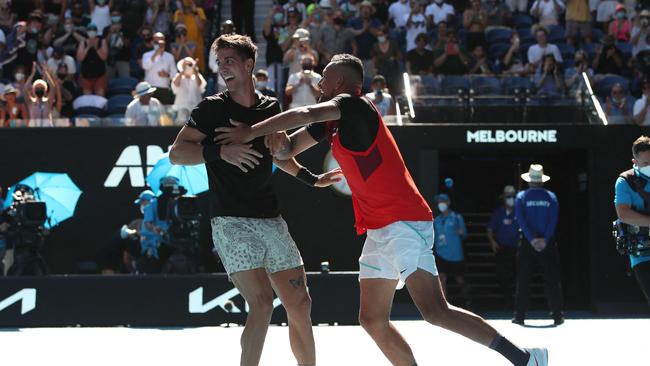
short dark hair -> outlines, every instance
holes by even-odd
[[[632,153],[634,158],[638,158],[641,152],[650,151],[650,137],[643,135],[641,136],[635,140],[632,146]]]
[[[386,80],[384,76],[380,74],[376,74],[373,78],[371,83],[380,82],[384,85],[386,85]]]
[[[415,42],[419,42],[421,40],[428,42],[428,37],[426,33],[420,33],[416,35]]]
[[[237,34],[224,34],[217,38],[212,45],[211,50],[215,54],[221,49],[229,48],[234,49],[243,59],[252,59],[254,63],[256,60],[257,46],[252,41],[250,37]]]
[[[351,73],[359,79],[354,81],[363,82],[364,78],[364,70],[362,61],[358,58],[352,55],[348,54],[337,54],[332,57],[330,64],[333,65],[343,67],[353,72]]]

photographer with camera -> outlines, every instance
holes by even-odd
[[[301,64],[302,70],[290,75],[285,90],[285,95],[292,96],[290,108],[293,108],[310,105],[316,103],[317,99],[320,95],[320,91],[318,84],[321,79],[321,75],[313,71],[315,60],[310,54],[305,54],[301,56]]]
[[[45,203],[35,199],[33,188],[20,184],[14,188],[12,205],[3,211],[0,225],[0,229],[3,233],[6,241],[6,252],[4,258],[4,271],[6,276],[20,276],[29,275],[38,276],[48,274],[48,266],[40,254],[40,250],[44,243],[44,237],[49,233],[43,226],[47,218]]]
[[[617,214],[617,249],[624,254],[629,254],[631,267],[648,303],[650,304],[650,236],[648,231],[650,227],[650,186],[648,182],[650,178],[650,137],[641,136],[632,144],[633,168],[620,174],[615,185],[615,197],[614,201]]]

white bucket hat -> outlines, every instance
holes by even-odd
[[[151,86],[149,82],[144,81],[137,84],[135,89],[134,92],[134,98],[137,98],[144,95],[150,94],[154,92],[155,92],[156,88]]]
[[[544,175],[543,166],[540,164],[530,164],[529,172],[521,175],[522,179],[527,182],[538,183],[544,183],[550,180],[550,176]]]

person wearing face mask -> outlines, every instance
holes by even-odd
[[[110,27],[111,23],[111,15],[110,10],[112,6],[113,0],[88,0],[88,5],[90,10],[90,14],[91,22],[96,25],[98,34],[103,36],[105,28]]]
[[[207,84],[206,81],[199,71],[195,60],[190,57],[187,57],[180,60],[177,64],[178,72],[174,78],[171,85],[172,92],[175,94],[175,98],[173,108],[178,112],[176,120],[181,125],[186,122],[192,109],[196,107],[201,100]]]
[[[88,38],[79,44],[77,52],[77,61],[81,64],[79,82],[81,88],[84,94],[91,94],[104,96],[107,86],[107,76],[106,61],[108,57],[108,48],[106,40],[98,37],[97,28],[92,22],[87,28],[87,32]]]
[[[177,74],[177,66],[173,55],[165,50],[166,43],[165,36],[161,33],[156,33],[154,36],[153,50],[143,54],[142,61],[142,65],[145,72],[144,80],[156,88],[154,96],[162,103],[166,105],[172,104],[174,99],[173,95],[170,89],[171,80]]]
[[[516,259],[516,267],[517,277],[515,301],[515,310],[512,323],[524,326],[529,299],[529,283],[536,262],[540,264],[545,283],[546,293],[555,327],[564,323],[562,291],[560,277],[559,257],[555,237],[555,233],[558,221],[559,209],[558,199],[554,193],[544,188],[544,183],[549,181],[550,177],[544,174],[543,166],[539,164],[531,164],[528,172],[521,175],[522,180],[528,183],[529,188],[518,193],[515,199],[515,216],[521,232]]]
[[[137,273],[160,273],[163,261],[160,257],[166,257],[165,248],[162,243],[168,227],[168,222],[159,218],[159,201],[162,197],[156,197],[151,191],[147,190],[140,194],[140,197],[134,202],[140,206],[140,211],[143,216],[142,223],[140,229],[140,256],[136,263]],[[161,181],[168,179],[177,179],[172,177],[163,177]]]
[[[650,189],[648,182],[650,178],[650,138],[642,134],[632,145],[632,157],[633,168],[620,174],[616,181],[614,203],[618,219],[625,224],[646,228],[650,227],[650,197],[648,193]],[[636,279],[649,305],[650,305],[650,255],[646,252],[639,255],[630,255],[629,260]]]
[[[402,54],[399,47],[396,42],[388,39],[388,28],[383,26],[378,30],[377,37],[378,41],[373,47],[372,53],[374,66],[378,75],[383,75],[385,78],[386,86],[393,92],[399,90],[401,84],[400,81],[402,79],[401,72],[401,66]]]
[[[300,58],[302,70],[290,75],[285,90],[285,95],[292,97],[290,108],[294,108],[314,104],[321,93],[318,84],[321,79],[321,75],[313,71],[314,65],[315,64],[314,59],[311,55],[306,54]]]
[[[514,288],[516,255],[519,238],[519,229],[514,212],[514,206],[516,191],[513,185],[506,185],[500,197],[503,204],[494,211],[487,226],[487,234],[496,263],[496,272],[499,285],[504,303],[504,310],[508,311],[512,311]]]
[[[74,56],[78,48],[79,44],[85,40],[85,37],[76,29],[72,19],[68,18],[64,21],[62,29],[57,33],[56,37],[53,42],[53,47],[61,47],[67,55]]]
[[[186,25],[187,29],[187,40],[196,44],[196,52],[194,58],[198,60],[198,65],[200,70],[204,71],[204,59],[205,61],[204,51],[205,47],[203,34],[205,26],[206,18],[203,8],[197,6],[193,0],[182,0],[182,8],[177,10],[174,15],[173,20],[174,24],[182,23]]]
[[[52,57],[47,60],[46,65],[48,69],[51,74],[56,74],[58,68],[61,63],[64,63],[67,67],[68,72],[71,74],[75,74],[77,70],[76,69],[76,64],[74,58],[64,53],[64,49],[60,47],[55,47],[52,52]]]
[[[258,69],[255,74],[255,84],[256,92],[262,95],[275,98],[276,96],[274,89],[269,86],[269,78],[267,70],[263,69]]]
[[[288,0],[283,6],[284,12],[288,14],[289,10],[296,11],[299,17],[299,23],[301,23],[306,20],[307,16],[306,12],[307,14],[306,5],[302,2],[297,1],[299,0]]]
[[[463,217],[459,214],[450,208],[450,199],[448,195],[443,193],[437,196],[437,206],[439,214],[434,221],[434,252],[441,285],[444,293],[447,294],[447,279],[451,276],[461,288],[461,292],[466,304],[471,303],[470,291],[464,277],[465,271],[465,263],[462,245],[462,241],[467,238],[467,231]]]
[[[60,87],[55,81],[48,70],[44,65],[40,65],[34,62],[31,73],[26,82],[24,91],[26,104],[28,109],[30,121],[30,125],[48,127],[52,126],[53,111],[57,114],[61,112],[62,101]],[[40,79],[33,81],[35,74],[38,71],[47,81]]]
[[[618,4],[614,15],[614,19],[610,23],[608,29],[608,34],[614,37],[617,41],[626,42],[630,42],[631,31],[632,25],[629,19],[627,19],[627,12],[625,6],[622,4]]]
[[[171,45],[171,52],[174,56],[174,60],[180,60],[186,57],[193,58],[196,52],[196,44],[188,40],[187,35],[187,27],[182,23],[178,23],[175,28],[176,36],[175,41]]]
[[[267,43],[265,58],[268,72],[268,85],[271,89],[281,91],[284,83],[283,70],[283,61],[284,51],[281,45],[285,43],[288,38],[290,38],[285,25],[285,18],[282,6],[270,7],[264,22],[263,27],[263,36]],[[284,96],[280,92],[279,100],[281,104]],[[211,58],[214,57],[211,52]]]

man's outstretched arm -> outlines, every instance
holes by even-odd
[[[220,143],[246,143],[258,137],[265,136],[278,131],[284,131],[308,125],[308,124],[333,120],[339,120],[341,116],[340,109],[335,103],[329,101],[313,105],[295,108],[273,116],[252,126],[248,126],[240,122],[230,120],[234,127],[224,127],[216,128],[217,135],[214,140]]]
[[[316,145],[319,142],[303,127],[289,136],[285,131],[270,134],[265,137],[265,144],[269,149],[272,156],[279,160],[288,160]]]

